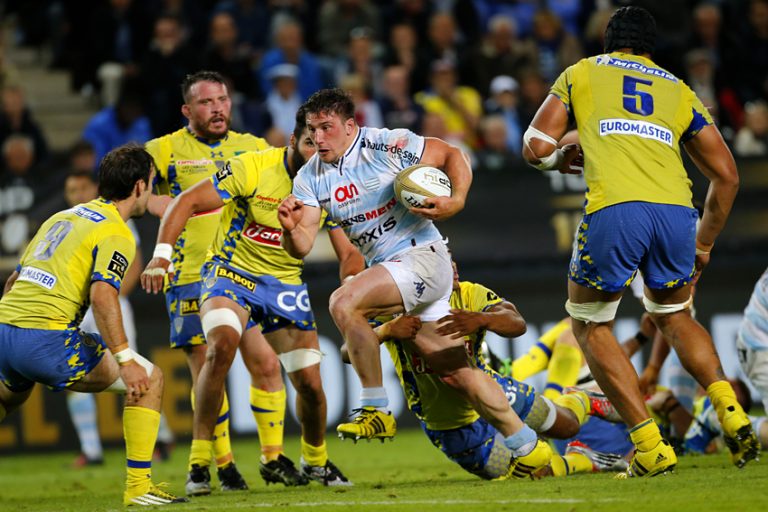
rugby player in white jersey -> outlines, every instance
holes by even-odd
[[[378,338],[367,320],[379,314],[403,312],[420,317],[423,326],[413,341],[415,348],[445,383],[466,397],[478,413],[502,434],[515,459],[509,471],[517,476],[526,476],[549,462],[551,451],[510,407],[500,387],[469,361],[461,337],[437,334],[436,321],[448,314],[452,282],[451,260],[440,234],[432,221],[449,218],[463,209],[472,177],[468,159],[459,149],[439,139],[421,137],[405,129],[394,130],[359,127],[354,120],[354,105],[348,94],[340,89],[324,89],[314,94],[306,103],[307,124],[318,152],[302,167],[294,181],[293,194],[285,199],[277,213],[283,229],[283,245],[292,256],[302,258],[311,250],[317,233],[322,210],[343,229],[365,258],[368,268],[343,284],[330,298],[330,311],[347,345],[351,361],[362,383],[360,412],[353,422],[339,425],[337,429],[341,438],[392,438],[396,431],[394,417],[387,411],[388,399],[383,385]],[[425,208],[408,210],[396,200],[392,186],[397,173],[419,162],[443,169],[452,181],[452,196],[428,199]]]

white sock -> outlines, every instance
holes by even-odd
[[[89,460],[97,460],[103,458],[103,452],[98,430],[96,407],[95,399],[92,394],[73,392],[67,393],[67,404],[73,424],[79,439],[82,451]]]
[[[384,387],[375,387],[365,388],[365,387],[361,389],[360,398],[360,402],[363,407],[369,406],[374,407],[381,411],[386,411],[388,404],[388,396]]]

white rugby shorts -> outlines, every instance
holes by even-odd
[[[400,292],[406,314],[417,316],[423,321],[435,321],[449,314],[450,308],[449,300],[452,291],[453,275],[450,256],[444,242],[437,241],[426,245],[413,248],[392,260],[381,263],[388,271],[393,278]]]
[[[737,353],[741,367],[747,377],[760,394],[765,410],[768,411],[768,350],[755,350],[746,345],[739,334],[736,343]]]

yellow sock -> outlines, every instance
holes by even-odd
[[[224,392],[222,404],[213,434],[213,450],[217,467],[221,468],[234,461],[234,458],[232,453],[229,429],[229,405],[227,396]]]
[[[581,350],[577,347],[570,345],[559,343],[554,347],[548,367],[548,381],[542,395],[552,400],[561,395],[564,388],[575,385],[577,381],[582,362],[582,357]]]
[[[209,467],[211,462],[213,446],[213,442],[208,440],[193,439],[192,441],[189,459],[189,470],[193,464],[195,464],[201,467]]]
[[[582,390],[577,392],[558,396],[552,402],[571,411],[576,415],[579,425],[583,425],[589,416],[590,410],[590,403],[589,398]]]
[[[143,407],[133,406],[128,406],[124,408],[123,419],[123,428],[126,447],[127,469],[127,479],[126,484],[127,488],[144,487],[150,484],[152,458],[160,420],[160,412]]]
[[[284,421],[286,406],[286,393],[285,388],[275,392],[264,391],[251,386],[250,391],[250,405],[257,425],[259,438],[264,462],[275,460],[283,451]]]
[[[564,456],[570,470],[568,474],[593,472],[594,468],[590,459],[585,455],[581,453],[571,453]]]
[[[631,441],[633,442],[639,451],[648,451],[656,447],[656,446],[662,439],[659,429],[654,420],[649,418],[633,427],[629,432]]]
[[[711,401],[721,422],[727,411],[740,410],[742,409],[736,398],[735,393],[730,383],[724,380],[713,382],[706,390],[707,394]]]
[[[547,368],[552,354],[552,350],[557,340],[564,330],[570,328],[570,324],[568,320],[563,320],[557,324],[541,336],[536,344],[530,348],[528,352],[513,361],[512,366],[512,374],[516,380],[524,380],[533,375],[542,371]]]
[[[301,449],[302,457],[307,464],[311,466],[315,466],[324,467],[328,459],[327,452],[327,447],[325,442],[320,446],[314,446],[306,443],[303,437],[301,439]]]

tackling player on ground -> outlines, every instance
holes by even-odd
[[[302,427],[302,484],[311,479],[327,485],[352,485],[328,458],[325,440],[326,400],[322,385],[319,364],[322,358],[306,285],[301,280],[302,261],[291,257],[280,245],[281,232],[276,209],[291,190],[293,177],[306,160],[314,154],[315,148],[307,133],[304,110],[300,109],[289,147],[247,153],[229,160],[223,169],[209,179],[187,190],[172,202],[163,218],[158,236],[158,244],[173,244],[190,216],[197,212],[225,207],[220,226],[202,273],[201,312],[202,326],[209,344],[207,359],[202,367],[196,388],[197,402],[190,459],[190,478],[195,482],[210,462],[210,445],[226,377],[238,346],[253,378],[256,357],[251,348],[264,335],[274,349],[297,391],[297,409]],[[330,236],[343,267],[347,265],[362,266],[362,258],[339,229],[330,229]],[[170,260],[155,256],[142,277],[142,286],[148,290],[157,291],[163,283],[155,269],[168,269]],[[293,464],[283,455],[279,455],[284,464]],[[277,481],[277,475],[266,480]]]
[[[638,449],[624,477],[651,476],[673,469],[678,459],[647,412],[634,369],[610,330],[622,295],[638,269],[645,279],[644,306],[666,338],[671,341],[685,367],[707,391],[723,427],[733,461],[739,468],[758,455],[758,444],[749,421],[724,375],[709,333],[690,316],[691,286],[709,260],[711,249],[729,214],[739,183],[734,160],[706,109],[686,84],[651,61],[657,29],[653,17],[641,7],[624,7],[615,12],[606,29],[605,54],[582,60],[563,71],[524,136],[524,158],[538,169],[567,171],[571,161],[580,151],[574,144],[558,150],[557,142],[566,132],[570,119],[574,117],[584,155],[584,175],[588,186],[584,217],[578,231],[569,271],[567,310],[573,320],[574,331],[597,382],[630,427],[630,437]],[[696,227],[698,215],[691,202],[691,183],[681,162],[680,144],[711,183],[698,233]]]
[[[407,130],[394,130],[359,127],[354,120],[354,105],[348,94],[339,89],[325,89],[313,94],[305,105],[309,130],[318,152],[301,170],[294,181],[294,195],[285,199],[278,212],[283,231],[283,245],[292,256],[300,258],[308,254],[314,243],[323,209],[331,220],[342,226],[350,240],[363,254],[369,267],[346,282],[331,296],[330,311],[347,345],[352,363],[362,383],[361,408],[355,422],[338,425],[339,436],[357,438],[385,438],[395,436],[395,419],[387,411],[388,399],[383,385],[378,338],[368,322],[373,316],[403,312],[421,317],[422,325],[414,340],[418,352],[443,381],[465,397],[480,415],[489,421],[505,438],[504,442],[514,455],[517,471],[530,472],[548,463],[552,452],[513,411],[496,383],[467,359],[462,340],[439,334],[435,321],[448,314],[452,272],[449,253],[432,221],[451,217],[463,208],[471,180],[471,170],[465,155],[457,148],[439,139],[421,137]],[[427,208],[408,210],[394,197],[393,182],[398,172],[419,162],[443,169],[452,181],[453,196],[427,199]]]
[[[145,212],[150,194],[153,171],[152,157],[140,146],[124,146],[107,153],[100,165],[99,198],[55,214],[45,222],[29,244],[17,268],[7,281],[0,306],[0,420],[23,404],[37,381],[56,391],[65,389],[91,393],[103,391],[124,392],[126,397],[123,421],[127,461],[127,480],[123,500],[125,505],[163,505],[186,501],[157,488],[150,480],[151,462],[160,419],[163,380],[161,370],[129,348],[122,321],[118,297],[122,281],[134,257],[136,245],[126,221]],[[78,327],[90,302],[100,334],[81,332]]]

